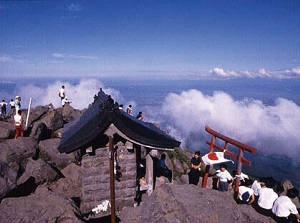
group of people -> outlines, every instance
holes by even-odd
[[[19,110],[21,106],[21,98],[20,96],[16,96],[15,99],[11,99],[9,103],[6,102],[5,99],[2,99],[1,103],[0,101],[0,115],[2,118],[6,118],[7,116],[7,108],[9,104],[10,106],[10,110],[12,111],[16,110],[16,114],[18,109]]]
[[[242,180],[240,185],[238,188],[237,201],[240,203],[245,203],[253,206],[257,212],[261,214],[266,216],[271,217],[277,222],[283,223],[294,222],[300,222],[300,216],[297,209],[296,205],[291,200],[299,196],[299,192],[297,188],[291,188],[286,191],[286,195],[279,195],[274,191],[275,183],[273,179],[267,178],[261,181],[254,181],[249,178],[244,178],[246,179]]]
[[[235,178],[238,177],[241,179],[240,184],[238,188],[238,193],[236,199],[238,203],[243,203],[248,204],[253,206],[257,212],[266,216],[272,217],[276,222],[284,223],[293,222],[300,222],[300,216],[297,209],[296,205],[292,201],[292,199],[298,197],[299,193],[298,188],[292,188],[287,190],[285,195],[280,196],[274,191],[275,183],[273,179],[266,178],[266,179],[260,181],[254,180],[256,181],[251,180],[248,175],[242,173],[233,177],[227,169],[227,164],[222,163],[219,170],[216,171],[217,183],[217,187],[219,191],[228,191],[229,185],[233,183]],[[193,184],[197,186],[199,181],[200,175],[201,174],[200,169],[202,165],[202,162],[199,151],[196,151],[191,161],[191,169],[189,173],[189,184]]]
[[[132,106],[133,105],[129,104],[126,110],[126,113],[130,115],[131,116],[133,116]],[[138,115],[135,117],[139,120],[143,120],[143,119],[145,116],[142,111],[139,111]],[[123,109],[123,105],[120,105],[119,108],[122,109]]]
[[[60,97],[61,101],[62,108],[63,107],[67,104],[70,104],[71,103],[68,99],[66,95],[65,89],[65,85],[62,85],[60,91],[59,89],[58,95]]]

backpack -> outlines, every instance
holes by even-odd
[[[59,90],[58,95],[60,97],[61,97],[60,92]]]

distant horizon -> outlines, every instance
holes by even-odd
[[[294,0],[258,0],[250,1],[192,0],[187,2],[178,0],[154,1],[87,1],[80,0],[60,1],[15,1],[0,1],[0,78],[39,77],[54,76],[58,78],[73,77],[127,77],[138,78],[142,77],[157,78],[164,76],[171,79],[190,78],[234,78],[239,77],[254,78],[259,77],[264,78],[291,79],[300,78],[300,0]]]

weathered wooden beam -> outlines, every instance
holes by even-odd
[[[206,124],[205,129],[206,131],[212,135],[218,138],[223,140],[224,141],[236,146],[244,150],[253,154],[255,154],[257,151],[257,149],[253,147],[251,147],[238,141],[221,134],[213,130],[207,125]]]

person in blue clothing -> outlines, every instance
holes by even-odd
[[[167,155],[163,153],[162,155],[161,153],[161,157],[158,162],[157,165],[158,176],[165,176],[171,183],[172,181],[172,171],[167,167],[165,163],[166,156]]]

